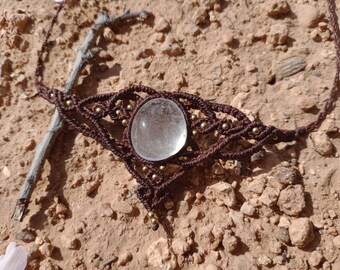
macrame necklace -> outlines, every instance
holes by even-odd
[[[273,126],[267,126],[257,121],[252,121],[241,111],[229,105],[210,102],[188,93],[157,91],[149,87],[138,85],[127,87],[117,92],[91,96],[83,99],[75,95],[66,94],[54,88],[46,87],[39,79],[42,73],[43,54],[47,49],[47,42],[52,32],[52,28],[63,5],[60,6],[47,33],[46,38],[38,55],[38,60],[36,72],[36,82],[38,93],[49,102],[55,105],[64,121],[83,134],[101,143],[114,154],[122,159],[127,169],[136,180],[138,184],[136,192],[139,199],[147,210],[155,231],[159,227],[156,213],[160,208],[161,204],[169,197],[170,191],[174,184],[182,179],[184,174],[194,167],[209,159],[234,160],[249,162],[252,155],[260,151],[265,145],[293,141],[300,137],[307,135],[317,129],[330,111],[334,108],[338,88],[340,69],[340,34],[336,12],[335,0],[327,0],[330,15],[329,19],[333,29],[336,52],[336,72],[329,98],[325,102],[324,108],[319,113],[316,120],[305,126],[299,127],[293,130],[280,129]],[[118,139],[112,136],[111,129],[119,126],[123,129],[122,136]],[[241,141],[248,141],[248,147],[241,150],[234,145],[240,145]],[[208,146],[199,139],[200,135],[205,135],[209,140]],[[219,136],[208,136],[211,133]]]

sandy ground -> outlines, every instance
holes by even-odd
[[[340,102],[317,132],[296,142],[267,147],[263,156],[253,164],[254,172],[250,177],[240,176],[234,168],[234,162],[223,162],[195,169],[173,192],[173,204],[169,202],[164,212],[173,229],[173,238],[169,238],[163,227],[153,232],[145,210],[134,194],[135,184],[122,162],[96,142],[67,127],[54,146],[33,193],[26,217],[21,223],[10,219],[21,186],[32,161],[35,147],[42,140],[55,108],[36,94],[34,83],[34,71],[37,59],[36,55],[57,5],[51,0],[31,1],[0,1],[0,200],[0,255],[12,239],[28,248],[30,253],[28,269],[105,269],[139,269],[340,269],[340,181],[339,153],[340,145]],[[154,20],[125,27],[114,34],[110,29],[105,30],[98,40],[104,49],[98,58],[87,65],[74,92],[84,97],[92,94],[115,91],[132,84],[144,84],[160,90],[189,92],[211,101],[230,104],[268,125],[286,128],[294,128],[308,123],[313,120],[329,93],[335,71],[335,54],[325,1],[300,0],[295,1],[262,0],[248,1],[190,0],[157,1],[147,0],[136,1],[83,0],[70,3],[62,12],[52,35],[52,51],[45,65],[44,80],[46,85],[61,89],[73,65],[75,54],[98,13],[103,10],[112,15],[122,14],[124,10],[138,11],[143,9],[154,13]],[[282,70],[282,65],[288,65],[288,73]],[[297,66],[296,74],[289,74]]]

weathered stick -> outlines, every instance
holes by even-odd
[[[56,109],[50,124],[45,136],[41,143],[37,145],[34,158],[29,171],[24,182],[11,219],[22,221],[34,187],[42,167],[56,139],[62,130],[63,128],[63,123],[57,110]],[[95,40],[98,34],[104,26],[112,26],[131,19],[139,18],[143,20],[147,19],[150,14],[144,11],[136,13],[131,13],[127,10],[122,16],[110,18],[105,12],[99,13],[94,25],[92,26],[90,30],[78,51],[75,62],[69,77],[62,91],[65,93],[69,93],[77,82],[81,71],[85,63],[94,57],[100,50],[100,48],[92,48]]]

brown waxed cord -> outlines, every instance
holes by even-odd
[[[127,87],[115,93],[95,95],[82,99],[74,95],[65,94],[57,89],[46,87],[39,78],[42,74],[43,68],[43,55],[47,50],[48,39],[57,20],[58,15],[62,9],[64,4],[60,5],[47,32],[46,37],[38,54],[37,66],[35,75],[38,93],[48,101],[56,106],[62,118],[75,129],[103,144],[116,155],[124,160],[127,170],[134,176],[138,183],[137,195],[149,212],[155,209],[169,196],[169,186],[178,181],[188,170],[210,158],[229,160],[238,160],[245,161],[250,160],[251,156],[262,149],[264,145],[293,141],[314,131],[318,128],[335,106],[339,84],[340,68],[340,33],[334,0],[327,0],[329,12],[329,20],[333,30],[335,48],[336,52],[336,71],[329,97],[325,102],[324,106],[317,116],[316,120],[306,125],[293,130],[280,129],[273,126],[266,126],[259,122],[253,122],[241,111],[229,105],[209,102],[204,100],[197,96],[182,92],[159,92],[149,87],[139,85]],[[160,162],[150,162],[139,157],[131,145],[130,138],[131,120],[138,109],[147,101],[158,97],[162,97],[174,101],[182,110],[186,120],[188,133],[207,134],[214,132],[218,133],[219,137],[215,139],[207,149],[200,147],[197,136],[189,135],[186,145],[178,154]],[[123,123],[124,129],[121,141],[112,137],[105,125],[104,118],[108,118],[116,123]],[[166,175],[159,167],[168,164],[175,164],[180,166],[180,170],[170,175]],[[240,141],[256,141],[246,149],[232,148]],[[200,119],[190,119],[191,113],[198,110],[205,116]],[[124,106],[124,102],[132,102],[135,106],[133,110],[127,110]],[[216,112],[227,116],[221,119],[217,118]],[[159,177],[157,181],[152,180],[153,173]],[[147,172],[142,172],[141,168],[147,166]],[[78,121],[80,115],[84,121]],[[226,118],[231,116],[233,120]]]

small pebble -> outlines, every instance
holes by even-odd
[[[299,218],[292,221],[290,226],[289,229],[289,233],[290,239],[292,244],[301,248],[306,246],[312,242],[314,238],[313,226],[311,222],[308,218]]]

